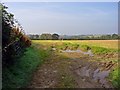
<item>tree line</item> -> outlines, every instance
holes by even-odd
[[[48,33],[44,33],[40,35],[36,34],[37,35],[29,34],[28,36],[29,38],[35,40],[33,39],[37,40],[35,39],[46,40],[58,40],[60,36],[59,35],[55,33],[53,34]]]
[[[60,35],[55,33],[53,34],[48,33],[44,33],[40,35],[36,34],[31,34],[27,35],[31,38],[29,39],[38,40],[113,40],[120,39],[120,35],[118,34],[113,34],[99,35]]]
[[[120,39],[120,35],[116,34],[108,34],[104,35],[74,35],[70,36],[66,35],[62,36],[64,38],[62,39],[69,40],[113,40]]]

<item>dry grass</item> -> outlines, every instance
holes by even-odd
[[[44,45],[48,45],[48,46],[52,44],[57,44],[61,45],[63,43],[75,43],[83,45],[95,46],[100,47],[109,48],[114,49],[118,49],[118,40],[31,40],[35,43],[39,43]]]

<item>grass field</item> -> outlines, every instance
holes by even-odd
[[[71,87],[69,88],[75,87],[74,78],[71,78],[75,76],[74,75],[70,75],[71,72],[68,69],[70,63],[76,63],[73,61],[71,61],[67,59],[79,58],[85,60],[83,63],[87,63],[85,59],[92,59],[92,61],[99,62],[105,62],[112,61],[117,63],[118,61],[118,41],[116,40],[63,40],[65,41],[59,40],[32,40],[32,46],[28,48],[24,55],[18,59],[18,62],[10,68],[4,70],[3,75],[4,73],[3,80],[3,87],[26,87],[30,82],[34,73],[36,70],[41,71],[37,69],[38,67],[38,66],[43,70],[46,68],[51,69],[52,72],[52,68],[59,70],[60,70],[61,74],[56,77],[63,77],[64,75],[64,78],[60,79],[59,85],[55,86],[58,87],[62,87],[66,88],[67,87]],[[85,55],[73,54],[61,54],[61,50],[69,49],[74,50],[82,50],[86,52],[87,51],[87,47],[90,47],[94,55],[92,58]],[[114,71],[112,71],[108,77],[113,84],[114,87],[118,87],[120,86],[118,82],[120,81],[118,73],[118,65],[114,66]],[[39,72],[35,75],[37,75],[36,80],[39,80],[38,77],[39,76],[43,74],[40,74],[45,72]],[[47,64],[45,64],[43,63],[46,62],[46,59],[49,64],[50,62],[50,66]],[[50,74],[48,73],[46,77],[47,77],[52,74]],[[54,51],[51,49],[53,48],[57,49]],[[54,67],[50,68],[52,64]],[[66,71],[69,71],[67,74]],[[42,65],[43,65],[43,67],[41,67]],[[57,68],[54,68],[55,66]],[[44,73],[43,76],[45,76]],[[58,63],[59,61],[59,65]],[[51,75],[50,77],[52,77]],[[46,78],[45,80],[47,80]],[[75,66],[76,68],[76,65]]]

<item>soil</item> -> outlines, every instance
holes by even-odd
[[[111,83],[107,77],[109,76],[110,71],[114,69],[114,65],[117,64],[112,62],[113,61],[102,62],[104,61],[99,61],[98,63],[97,59],[96,61],[94,56],[92,56],[86,55],[82,53],[78,52],[62,52],[56,53],[56,51],[51,51],[52,55],[48,58],[47,59],[44,64],[40,65],[35,72],[34,71],[33,77],[29,85],[28,84],[28,88],[113,88],[113,87]]]

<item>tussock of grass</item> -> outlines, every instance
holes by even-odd
[[[48,52],[41,49],[39,50],[31,46],[30,48],[27,48],[27,52],[26,50],[25,55],[18,59],[16,63],[12,66],[8,68],[4,68],[3,71],[3,88],[14,88],[18,87],[17,88],[21,87],[25,87],[27,85],[31,78],[32,74],[39,64],[42,64],[43,61],[48,54]]]
[[[94,54],[104,54],[112,52],[111,51],[111,50],[103,47],[99,47],[93,46],[95,47],[91,47]]]

